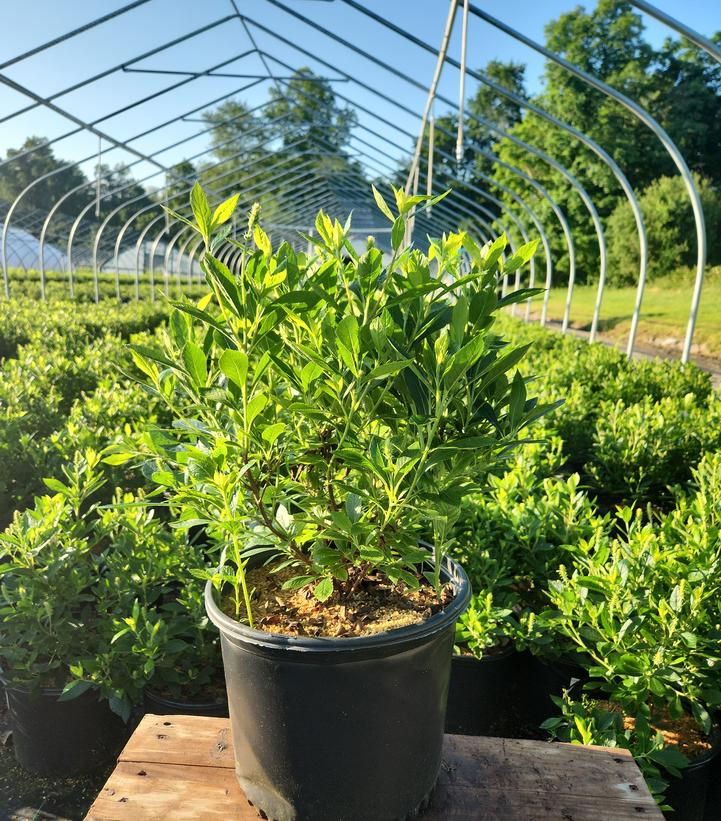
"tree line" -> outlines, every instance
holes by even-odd
[[[523,63],[493,60],[482,69],[484,75],[516,96],[512,100],[482,82],[467,102],[462,160],[455,158],[457,118],[452,112],[435,119],[434,189],[452,188],[500,216],[500,208],[479,197],[480,188],[523,217],[508,188],[525,199],[546,227],[554,258],[555,284],[563,284],[569,267],[563,234],[549,204],[531,183],[509,170],[511,165],[545,188],[566,215],[575,239],[578,282],[591,282],[598,273],[599,248],[589,213],[568,180],[544,161],[528,153],[519,142],[534,145],[564,165],[580,181],[594,201],[606,232],[611,283],[634,283],[638,272],[638,239],[631,209],[611,169],[572,135],[552,125],[517,100],[530,102],[592,137],[617,161],[639,196],[649,237],[649,275],[656,278],[693,264],[696,248],[692,211],[681,180],[668,153],[649,128],[618,104],[553,62],[546,62],[541,93],[529,96]],[[294,218],[293,204],[323,185],[342,194],[370,183],[349,147],[356,118],[353,109],[338,99],[329,81],[304,68],[271,86],[267,104],[253,109],[240,100],[230,100],[204,114],[212,150],[200,161],[183,160],[171,168],[159,190],[147,191],[134,181],[125,165],[101,168],[101,219],[127,199],[138,198],[113,220],[120,225],[146,203],[163,202],[176,209],[186,205],[189,181],[197,177],[209,192],[241,191],[247,206],[261,197],[266,220]],[[601,0],[591,12],[579,6],[546,25],[546,46],[646,107],[677,144],[696,178],[705,210],[709,242],[709,264],[721,264],[721,66],[686,40],[669,38],[657,50],[645,39],[642,19],[627,2]],[[71,191],[61,210],[73,216],[95,196],[95,188],[80,169],[56,157],[50,144],[31,136],[20,150],[36,149],[25,158],[0,168],[0,201],[11,201],[31,180],[53,169],[57,172],[33,188],[23,202],[46,211],[61,196]],[[405,183],[409,164],[398,167],[395,182]],[[146,212],[132,226],[138,231],[154,214]],[[423,149],[421,175],[428,174],[427,150]],[[62,234],[60,221],[52,230]]]

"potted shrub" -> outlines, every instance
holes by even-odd
[[[131,706],[142,693],[133,684],[135,660],[125,647],[111,643],[118,615],[114,602],[97,595],[97,585],[104,571],[106,550],[95,528],[95,507],[88,501],[104,483],[98,471],[99,455],[89,450],[64,471],[66,481],[45,480],[56,495],[38,497],[33,508],[15,516],[14,521],[0,537],[0,652],[16,758],[27,769],[51,775],[68,775],[98,767],[115,757],[125,739]]]
[[[602,698],[596,699],[583,695],[576,699],[568,693],[561,697],[552,697],[560,714],[544,721],[543,727],[547,730],[551,739],[567,743],[616,747],[629,750],[637,763],[652,794],[663,810],[671,810],[666,798],[670,780],[681,775],[688,762],[684,754],[676,747],[667,745],[662,732],[651,725],[641,711],[637,714],[626,712],[619,706]],[[687,821],[687,815],[674,813],[672,818],[681,818]]]
[[[145,710],[158,714],[187,714],[227,716],[227,705],[218,632],[207,618],[203,596],[208,565],[203,549],[189,541],[184,531],[171,527],[156,515],[156,509],[162,502],[155,498],[148,498],[142,493],[126,493],[115,495],[114,504],[98,512],[97,530],[112,549],[108,552],[102,580],[103,597],[115,600],[117,612],[130,612],[135,609],[135,614],[118,621],[112,643],[129,646],[136,660],[135,669],[140,680],[148,682],[144,694]]]
[[[583,686],[597,698],[601,695],[624,713],[632,731],[647,736],[649,727],[669,747],[676,747],[689,758],[681,780],[670,778],[667,799],[676,811],[673,818],[702,820],[709,775],[720,748],[721,734],[710,712],[718,709],[721,699],[717,678],[721,664],[717,636],[717,605],[720,587],[717,546],[704,530],[674,514],[659,527],[628,508],[621,508],[616,519],[620,536],[579,542],[571,551],[570,571],[561,565],[558,579],[549,583],[549,596],[556,612],[549,618],[558,632],[570,639],[589,660],[590,681]],[[657,763],[667,766],[657,755]]]
[[[515,631],[514,616],[519,600],[517,593],[488,590],[473,596],[466,611],[460,617],[456,625],[456,641],[452,663],[445,728],[446,732],[469,735],[493,735],[504,736],[512,731],[514,720],[518,718],[519,706],[516,690],[518,676],[521,670],[513,639]]]
[[[399,818],[418,808],[431,792],[438,774],[455,621],[467,605],[471,590],[462,569],[445,555],[460,500],[481,488],[488,473],[519,441],[520,429],[548,410],[527,397],[524,377],[511,373],[526,349],[510,347],[490,330],[498,308],[529,295],[526,290],[498,300],[498,272],[514,270],[531,258],[535,243],[502,262],[505,237],[482,249],[465,232],[432,240],[427,254],[402,244],[409,212],[425,200],[396,191],[396,215],[375,191],[380,210],[390,220],[392,253],[388,263],[371,238],[361,255],[348,238],[350,227],[318,214],[313,256],[297,255],[287,242],[274,250],[253,209],[241,248],[240,272],[233,274],[213,256],[218,229],[224,237],[237,197],[211,210],[199,185],[190,194],[197,229],[206,243],[203,267],[211,293],[197,305],[177,303],[163,351],[135,347],[134,358],[152,390],[169,402],[177,416],[172,433],[149,442],[157,460],[157,481],[169,491],[182,525],[202,525],[222,549],[221,566],[208,582],[206,600],[209,616],[220,629],[238,779],[249,800],[272,819]]]
[[[208,619],[204,604],[205,581],[191,579],[185,581],[182,589],[173,600],[162,605],[155,613],[167,627],[167,640],[154,664],[153,676],[145,690],[144,705],[148,712],[158,714],[186,714],[228,717],[228,705],[218,632]],[[138,630],[138,638],[142,640],[142,630]]]
[[[452,670],[460,685],[454,690],[459,696],[476,691],[482,701],[470,711],[458,704],[457,713],[453,707],[453,676],[448,712],[457,717],[456,727],[469,727],[470,716],[487,715],[495,723],[491,730],[483,723],[485,734],[502,732],[512,737],[539,736],[539,725],[555,710],[551,695],[559,696],[576,680],[586,678],[585,661],[572,641],[557,631],[547,617],[555,615],[544,592],[549,578],[556,575],[559,564],[567,558],[563,546],[608,530],[608,519],[599,517],[593,504],[580,488],[578,474],[562,478],[544,475],[550,466],[538,458],[545,456],[542,446],[532,444],[519,449],[503,474],[491,477],[488,492],[463,504],[452,554],[466,569],[474,589],[493,594],[493,607],[512,606],[513,616],[502,619],[501,624],[506,646],[511,639],[517,653],[513,655],[507,646],[504,663],[515,668],[503,689],[497,690],[503,702],[494,704],[483,699],[484,692],[471,683],[483,670],[500,669],[498,664],[481,666],[467,657],[454,656]],[[489,646],[499,643],[493,628],[489,634],[482,618],[475,626],[475,642],[488,634]],[[493,615],[493,609],[486,609],[486,618]],[[461,687],[461,678],[469,685]]]

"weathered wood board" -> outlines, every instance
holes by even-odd
[[[632,757],[626,751],[531,741],[446,735],[441,773],[429,808],[419,817],[419,821],[594,821],[662,820],[663,816],[657,808]],[[227,719],[149,715],[144,718],[119,757],[118,765],[88,813],[86,821],[202,821],[216,819],[257,821],[258,816],[241,791],[236,780],[229,723]]]

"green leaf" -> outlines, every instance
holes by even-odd
[[[405,235],[406,223],[403,216],[400,216],[394,221],[391,232],[391,244],[394,251],[396,251],[401,247]]]
[[[323,367],[313,360],[304,365],[301,371],[301,381],[304,391],[308,391],[310,384],[321,375],[324,371]]]
[[[246,411],[247,417],[246,421],[249,429],[251,428],[256,417],[260,414],[267,404],[267,399],[265,395],[261,394],[257,394],[248,402]]]
[[[285,428],[286,424],[282,422],[279,422],[272,424],[265,428],[262,433],[262,438],[268,442],[272,446]]]
[[[371,186],[375,201],[380,211],[393,223],[395,219],[389,207],[380,193],[373,185]]]
[[[239,289],[229,269],[225,265],[210,254],[206,253],[203,258],[203,266],[209,283],[212,287],[215,285],[226,299],[236,310],[238,316],[244,315]]]
[[[361,497],[357,494],[350,492],[346,498],[345,506],[347,515],[352,523],[356,522],[360,519],[362,510]]]
[[[275,517],[278,523],[283,530],[288,531],[293,527],[293,518],[290,514],[285,505],[279,504],[276,511]]]
[[[212,221],[210,207],[208,203],[207,198],[198,181],[196,181],[191,191],[190,198],[190,203],[194,217],[203,236],[207,239],[210,233],[211,221]]]
[[[272,253],[272,245],[268,236],[259,224],[254,227],[254,241],[259,250],[266,256],[270,256]]]
[[[225,337],[230,343],[235,344],[235,341],[228,329],[202,308],[184,303],[176,302],[170,302],[176,309],[196,318],[213,328]],[[207,306],[208,301],[214,296],[210,293],[200,301]]]
[[[145,358],[159,363],[163,365],[178,370],[178,365],[159,352],[146,346],[133,344],[129,346],[132,352],[134,352]]]
[[[193,383],[197,387],[204,387],[207,381],[207,373],[206,356],[203,350],[195,342],[188,342],[183,349],[183,359],[188,373]]]
[[[680,771],[688,765],[688,760],[678,748],[672,746],[668,746],[662,749],[653,750],[648,754],[652,760],[666,768],[674,768]]]
[[[522,288],[509,293],[504,297],[498,300],[498,307],[504,307],[524,301],[527,299],[543,294],[545,290],[542,288]]]
[[[496,264],[501,257],[507,245],[507,238],[505,233],[503,233],[495,240],[488,250],[484,260],[484,269],[491,270]]]
[[[53,478],[44,478],[43,481],[46,486],[50,489],[58,493],[65,494],[68,492],[68,488],[65,484],[58,480]]]
[[[522,265],[528,262],[536,254],[540,239],[535,239],[519,247],[513,257],[520,259]]]
[[[232,216],[237,206],[239,194],[235,194],[227,199],[217,206],[212,216],[211,227],[213,229],[227,222]]]
[[[169,471],[155,471],[151,477],[152,481],[159,485],[162,485],[168,487],[174,487],[176,483],[175,475]]]
[[[301,575],[286,580],[282,585],[282,589],[287,590],[295,590],[303,587],[314,581],[316,577],[308,575]]]
[[[66,701],[74,699],[80,696],[95,686],[94,682],[85,680],[76,680],[68,683],[63,690],[57,701]]]
[[[356,357],[359,352],[359,329],[358,322],[355,316],[349,313],[336,327],[336,336]]]
[[[248,357],[243,351],[237,350],[226,349],[221,356],[219,360],[219,366],[221,371],[236,385],[241,389],[245,388],[248,369]]]
[[[451,338],[457,349],[462,346],[464,338],[466,324],[469,316],[469,302],[465,295],[460,295],[457,299],[456,303],[453,308],[451,323]]]
[[[193,458],[188,459],[187,467],[188,471],[193,478],[203,482],[213,480],[215,473],[215,464],[209,456],[197,451]]]
[[[116,466],[126,464],[134,458],[133,453],[123,452],[116,453],[113,453],[103,458],[103,462],[112,466]]]
[[[381,379],[391,375],[395,375],[414,362],[412,359],[404,359],[402,360],[395,360],[376,366],[366,377],[367,380]]]
[[[330,598],[333,593],[333,579],[329,577],[326,577],[319,582],[315,587],[313,591],[314,595],[319,601],[323,602]]]
[[[525,406],[526,398],[526,392],[525,381],[519,370],[516,372],[512,383],[509,404],[509,420],[514,427],[520,420]]]

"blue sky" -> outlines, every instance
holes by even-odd
[[[154,0],[69,41],[2,70],[6,76],[43,96],[56,94],[89,76],[120,66],[144,52],[233,13],[230,0]],[[252,81],[238,77],[202,77],[114,117],[110,112],[185,79],[183,75],[130,73],[120,70],[85,88],[58,97],[55,102],[78,117],[99,122],[97,127],[123,141]],[[340,75],[259,28],[257,24],[305,48],[311,54],[420,113],[426,94],[345,48],[265,0],[235,0],[261,49],[274,55],[273,73],[287,75],[283,62],[294,68],[306,65],[323,74],[341,79]],[[400,68],[427,88],[433,73],[434,58],[343,3],[314,0],[280,0],[355,44],[358,48]],[[120,0],[36,0],[23,3],[4,3],[0,63],[127,3]],[[373,155],[369,166],[379,171],[413,144],[410,135],[417,133],[419,120],[350,81],[334,83],[336,90],[389,121],[386,125],[361,112],[358,121],[381,136],[359,128],[358,135],[378,148],[378,152],[356,141],[356,150]],[[241,22],[236,18],[218,25],[202,35],[137,63],[135,67],[192,72],[203,72],[252,48]],[[471,16],[469,28],[468,64],[478,68],[493,58],[526,62],[530,91],[539,90],[544,61],[538,54]],[[363,0],[366,6],[438,48],[448,7],[447,0]],[[477,0],[484,9],[542,43],[544,24],[578,4],[569,0]],[[204,127],[198,122],[178,122],[132,142],[133,147],[167,165],[207,150],[207,135],[193,136]],[[29,133],[54,138],[75,127],[58,114],[39,108],[0,124],[0,152],[19,145]],[[705,34],[721,29],[721,2],[715,0],[657,0],[657,6]],[[58,142],[56,154],[77,161],[97,151],[97,138],[85,133]],[[240,74],[265,74],[261,60],[254,54],[228,63],[221,71]],[[28,105],[27,97],[0,85],[0,117]],[[150,186],[162,186],[163,178],[151,164],[140,160],[131,171]],[[458,70],[446,67],[438,91],[453,100],[458,98]],[[263,82],[239,94],[251,105],[261,105],[267,98],[268,82]],[[670,33],[663,25],[646,17],[648,39],[656,46]],[[106,163],[135,162],[135,157],[116,149],[103,156]],[[448,53],[458,58],[460,52],[460,19]],[[162,151],[169,143],[191,138],[178,148]],[[467,81],[467,94],[472,94],[476,84]],[[402,146],[396,149],[384,137]],[[439,103],[437,114],[447,108]]]

